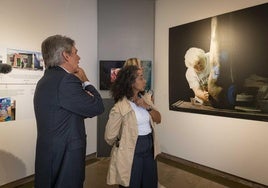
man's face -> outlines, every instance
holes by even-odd
[[[196,63],[194,66],[195,71],[199,73],[203,71],[205,67],[205,60],[201,59],[197,62]]]
[[[80,58],[77,54],[77,50],[78,51],[73,45],[72,50],[70,54],[66,52],[63,52],[64,57],[65,61],[65,63],[61,65],[71,73],[76,73],[78,70],[78,66]]]
[[[77,53],[78,51],[73,45],[72,50],[72,51],[70,55],[69,62],[71,70],[70,72],[75,73],[77,71],[80,58]]]

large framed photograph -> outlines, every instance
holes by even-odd
[[[268,3],[240,10],[173,27],[169,29],[169,109],[171,110],[222,116],[248,119],[264,121],[268,121],[268,25]]]

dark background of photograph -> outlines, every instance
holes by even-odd
[[[268,23],[268,3],[217,16],[218,20],[219,34],[220,41],[221,57],[219,85],[228,90],[229,86],[235,86],[237,94],[245,91],[244,85],[245,79],[254,74],[268,78],[267,64],[268,66],[268,27],[266,23]],[[170,106],[175,102],[179,100],[190,101],[190,97],[194,97],[194,94],[189,86],[185,76],[186,68],[184,60],[184,56],[187,50],[191,47],[197,47],[202,49],[208,53],[210,46],[211,22],[211,18],[205,19],[170,28],[169,31],[169,102]],[[178,109],[183,111],[185,109]]]
[[[123,60],[100,60],[99,62],[99,66],[100,74],[99,72],[100,78],[99,76],[100,86],[100,90],[109,90],[110,87],[112,83],[111,82],[111,69],[114,68],[120,68],[124,65],[125,61]],[[146,86],[145,90],[151,90],[152,76],[152,62],[149,60],[142,60],[141,63],[142,67],[143,65],[144,70],[143,74],[146,81]]]
[[[99,76],[100,84],[100,90],[109,90],[111,83],[111,69],[114,68],[121,68],[123,65],[125,61],[121,60],[102,60],[99,62],[100,78]]]

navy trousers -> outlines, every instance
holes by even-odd
[[[130,184],[129,188],[157,188],[158,183],[157,164],[156,160],[154,158],[153,139],[152,134],[147,134],[149,135],[142,136],[138,136],[138,138],[136,146],[135,151],[131,173]],[[119,185],[120,188],[124,188],[123,186]]]

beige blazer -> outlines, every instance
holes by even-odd
[[[113,146],[111,153],[111,158],[108,171],[107,180],[107,184],[111,185],[115,184],[119,184],[125,186],[129,186],[132,165],[136,143],[138,136],[138,131],[137,122],[136,118],[135,113],[126,97],[125,96],[122,100],[117,102],[111,110],[109,116],[105,131],[105,139],[108,144]],[[154,140],[154,158],[160,153],[160,150],[155,132],[155,124],[150,116],[150,123],[153,131],[152,132]],[[148,101],[148,97],[143,99],[155,108],[152,103],[152,101]]]

